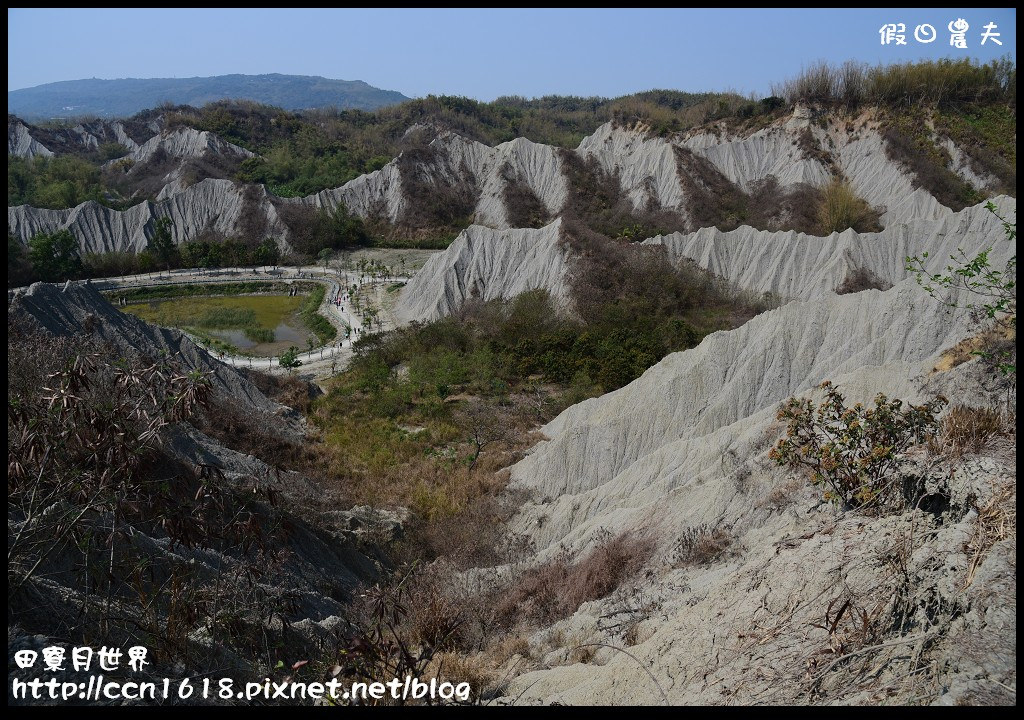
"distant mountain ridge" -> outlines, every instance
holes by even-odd
[[[87,79],[56,82],[8,92],[8,112],[30,119],[86,116],[113,117],[127,117],[165,102],[199,107],[213,101],[225,99],[243,99],[294,110],[335,106],[342,109],[372,110],[410,100],[397,91],[379,89],[361,81],[336,80],[323,77],[275,74],[255,75],[232,74],[211,77],[136,79]]]

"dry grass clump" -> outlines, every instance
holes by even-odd
[[[931,373],[948,371],[980,356],[984,364],[992,365],[996,362],[1015,361],[1015,323],[1008,317],[997,320],[977,334],[964,339],[954,346],[944,351]]]
[[[1016,522],[1015,483],[1008,483],[995,492],[985,505],[977,508],[978,516],[974,532],[970,540],[966,543],[965,550],[971,558],[965,581],[965,588],[972,584],[977,569],[993,545],[1015,534]]]
[[[670,554],[670,560],[673,567],[679,567],[695,565],[708,565],[724,554],[733,542],[734,538],[727,528],[717,527],[713,528],[706,524],[688,528],[684,530]]]
[[[788,103],[841,104],[851,108],[868,104],[903,107],[927,103],[952,106],[963,103],[983,101],[1000,101],[1015,102],[1015,63],[1008,59],[1001,59],[982,64],[975,60],[965,58],[961,60],[942,59],[873,66],[851,60],[838,67],[821,61],[803,69],[799,75],[772,88],[772,94],[783,97]]]
[[[512,627],[520,621],[548,624],[572,615],[583,603],[608,596],[627,578],[639,570],[649,558],[655,546],[651,539],[628,533],[607,537],[579,562],[571,565],[566,553],[525,572],[512,586],[501,591],[495,599],[498,620],[504,627]]]
[[[257,387],[266,396],[277,402],[297,410],[305,414],[309,413],[313,401],[321,393],[315,385],[292,375],[274,375],[254,369],[240,368],[237,370]]]
[[[840,285],[836,288],[835,292],[840,295],[856,293],[871,289],[886,290],[893,286],[879,277],[869,269],[862,267],[858,267],[849,272]]]
[[[794,475],[788,477],[782,482],[774,487],[761,502],[759,506],[772,510],[780,510],[792,504],[796,495],[800,492],[803,487],[805,482],[803,478]]]
[[[425,673],[425,677],[436,677],[439,682],[449,682],[456,686],[462,683],[468,683],[470,690],[469,704],[479,704],[484,694],[493,688],[501,680],[501,676],[491,657],[484,653],[462,654],[450,652],[436,654]]]
[[[202,432],[234,450],[256,457],[271,466],[290,469],[310,469],[311,461],[314,466],[318,456],[315,445],[304,443],[283,431],[282,427],[275,422],[256,417],[226,393],[218,393],[214,401],[201,411],[197,419],[197,427]]]
[[[526,227],[536,228],[543,227],[551,219],[547,208],[528,185],[516,175],[510,164],[506,163],[501,170],[502,178],[506,181],[502,194],[510,226],[515,228]]]
[[[407,597],[411,600],[406,604],[407,614],[405,618],[408,639],[415,645],[428,646],[439,651],[449,651],[463,646],[466,639],[465,617],[460,599],[461,593],[453,581],[455,570],[451,563],[437,562],[412,575],[408,583]]]
[[[960,405],[950,410],[942,420],[938,436],[929,442],[929,449],[936,454],[944,454],[954,457],[959,457],[965,454],[980,452],[990,438],[1012,432],[1012,426],[1000,412],[986,408],[976,408]]]
[[[879,220],[881,213],[867,204],[863,199],[859,198],[848,183],[839,180],[835,180],[823,190],[818,213],[819,231],[825,235],[851,228],[859,232],[876,232],[882,229]]]

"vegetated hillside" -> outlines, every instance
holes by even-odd
[[[228,226],[260,206],[282,223],[279,237],[310,244],[356,235],[361,223],[447,223],[467,212],[493,226],[465,228],[398,293],[397,310],[409,325],[356,342],[354,358],[317,401],[291,387],[294,403],[307,409],[320,442],[284,446],[234,416],[215,417],[202,430],[233,444],[253,434],[243,451],[310,476],[333,508],[287,504],[306,521],[360,528],[375,515],[358,548],[382,560],[364,592],[296,580],[295,595],[224,582],[244,607],[207,602],[200,585],[183,619],[159,605],[150,636],[228,647],[246,676],[271,668],[258,649],[281,639],[282,675],[298,660],[305,678],[435,677],[471,683],[474,700],[491,703],[1012,704],[1015,699],[1015,199],[996,195],[992,212],[963,191],[953,205],[940,203],[930,170],[942,168],[989,197],[1004,179],[972,169],[963,138],[988,136],[991,117],[954,142],[957,152],[921,165],[885,153],[892,109],[842,101],[854,72],[813,107],[754,103],[747,117],[660,136],[649,124],[605,123],[571,151],[520,139],[494,147],[446,132],[339,190],[287,201],[224,179],[170,187],[161,203],[115,215],[90,204],[71,211],[9,209],[11,229],[57,220],[103,234],[115,218],[132,218],[139,245],[168,227],[154,219],[173,209],[173,223],[195,223],[192,199],[205,192]],[[25,426],[57,386],[23,358],[74,356],[28,346],[8,354],[25,413],[11,415],[15,452],[25,448]],[[26,300],[83,336],[107,315],[96,306],[71,308],[57,289],[35,286]],[[74,617],[106,619],[79,613],[81,597],[42,618],[17,594],[26,628],[10,633],[14,648]],[[1001,87],[994,117],[1013,117],[1012,93],[980,71],[950,106],[940,101],[929,112],[957,112],[956,103],[993,101],[980,90]],[[205,547],[239,554],[235,523],[194,528]],[[56,578],[88,598],[108,588],[70,575],[74,558]],[[144,492],[130,519],[150,537],[153,517]],[[346,621],[334,621],[287,604],[296,597]],[[11,477],[63,478],[28,464]],[[67,467],[92,468],[87,454],[57,458]],[[969,64],[931,65],[929,72],[975,72]],[[638,243],[658,223],[675,232]],[[907,254],[920,257],[921,283],[907,267]],[[36,249],[75,246],[67,234]],[[972,292],[954,287],[960,278],[982,281]],[[55,437],[78,439],[55,420]],[[16,501],[37,496],[21,484]],[[14,527],[27,513],[12,504]],[[286,223],[306,220],[301,236]],[[934,148],[951,138],[927,135]]]
[[[850,228],[863,232],[916,218],[931,218],[977,203],[993,193],[1015,193],[1015,101],[1012,65],[946,61],[885,68],[812,69],[776,96],[748,102],[734,96],[696,96],[658,91],[611,101],[547,98],[535,101],[503,100],[487,105],[455,98],[430,98],[371,113],[296,114],[250,104],[217,104],[200,109],[170,107],[136,116],[130,126],[159,129],[141,147],[98,165],[95,152],[46,158],[32,128],[9,118],[9,148],[34,157],[9,162],[9,229],[24,245],[35,234],[68,229],[93,253],[142,252],[150,242],[158,219],[174,215],[172,241],[231,242],[250,251],[230,259],[249,262],[265,238],[273,238],[282,255],[309,259],[321,248],[372,242],[385,245],[444,247],[469,223],[495,228],[543,226],[558,216],[573,217],[601,235],[631,239],[714,226],[726,231],[744,225],[766,230],[793,229],[817,235]],[[592,127],[603,115],[612,117],[571,149],[522,138],[490,144],[519,130],[548,142]],[[83,124],[61,132],[62,142],[85,137],[84,150],[99,143]],[[243,192],[231,182],[263,182]],[[119,212],[147,197],[153,204]],[[224,261],[205,252],[205,265]],[[60,210],[42,213],[21,203]],[[133,263],[141,271],[149,261],[143,256]],[[99,203],[60,209],[93,198]],[[110,264],[93,257],[95,271]],[[109,127],[110,135],[126,130],[127,126]]]
[[[154,327],[116,310],[91,287],[36,284],[8,304],[8,399],[9,647],[11,652],[56,644],[146,646],[149,651],[146,677],[185,677],[208,671],[242,680],[266,677],[278,665],[350,638],[357,615],[350,604],[358,588],[379,578],[381,554],[377,546],[401,528],[401,516],[365,508],[346,512],[334,491],[318,480],[301,416],[269,395],[305,410],[312,394],[304,381],[240,372],[220,363],[178,331]],[[61,676],[77,681],[86,675],[66,667]],[[33,671],[12,671],[25,680]]]
[[[660,108],[672,114],[674,126],[688,126],[714,116],[728,115],[743,99],[729,94],[692,94],[674,91],[652,91],[618,99],[563,97],[555,96],[532,100],[510,97],[484,103],[461,97],[430,96],[373,112],[327,110],[299,113],[255,102],[213,102],[201,107],[165,103],[134,115],[129,124],[151,128],[146,138],[165,127],[186,126],[215,133],[260,155],[259,160],[249,164],[238,179],[266,183],[273,193],[291,197],[339,186],[354,178],[382,167],[405,149],[416,146],[424,131],[448,130],[491,146],[523,136],[540,143],[572,147],[603,123],[618,117],[653,114]],[[47,154],[47,150],[60,153],[76,152],[74,138],[95,125],[74,120],[29,126],[9,115],[9,155]],[[44,149],[28,149],[32,138]]]
[[[8,112],[30,119],[47,119],[98,116],[104,118],[124,118],[165,103],[200,106],[220,100],[247,100],[291,110],[331,107],[342,109],[370,110],[407,101],[407,97],[398,92],[376,88],[362,81],[337,80],[322,77],[274,74],[256,75],[233,74],[220,76],[187,78],[155,78],[87,79],[56,82],[8,92]]]
[[[338,468],[370,497],[404,496],[423,522],[416,543],[434,561],[421,578],[443,594],[446,621],[464,623],[447,644],[446,662],[502,703],[1012,703],[1015,672],[1015,389],[1014,316],[965,308],[988,300],[970,293],[931,296],[906,269],[906,255],[931,252],[926,269],[939,275],[961,247],[965,262],[982,252],[1014,298],[1015,200],[1000,196],[995,214],[978,205],[936,220],[896,225],[878,234],[824,236],[708,230],[644,245],[596,239],[580,227],[484,232],[472,227],[405,287],[400,305],[434,320],[365,342],[317,415],[338,455]],[[758,296],[768,290],[799,299],[705,337],[695,322],[710,308],[687,300],[712,297],[691,262],[713,267]],[[780,440],[807,437],[808,427],[781,422],[792,397],[824,404],[829,380],[847,405],[809,418],[849,425],[809,445],[809,468],[782,466],[771,451]],[[525,453],[518,443],[526,416],[541,421],[570,399],[576,401],[543,427],[508,479],[503,468]],[[828,483],[834,467],[850,483],[842,496]],[[561,230],[565,251],[552,261],[552,234]],[[874,470],[855,471],[853,463],[884,457]],[[465,454],[468,468],[442,462]],[[736,311],[735,299],[716,308]],[[507,523],[495,539],[493,523]],[[355,462],[343,453],[358,446]]]

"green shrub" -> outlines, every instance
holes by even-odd
[[[27,204],[37,207],[60,209],[74,207],[88,200],[103,201],[104,189],[101,182],[99,169],[88,161],[74,156],[67,155],[52,158],[40,157],[29,159],[9,156],[8,169],[9,178],[8,191],[8,206]]]
[[[950,168],[952,159],[946,148],[936,143],[931,125],[931,115],[925,108],[917,107],[911,110],[888,113],[881,130],[885,145],[885,151],[888,158],[901,165],[913,176],[913,186],[925,189],[944,205],[957,211],[981,201],[982,197],[971,185]]]
[[[205,310],[201,316],[195,320],[198,327],[213,329],[244,328],[257,325],[255,310],[249,308],[231,307],[217,307]]]
[[[910,447],[926,442],[938,429],[937,413],[947,404],[946,398],[938,397],[922,405],[909,405],[905,410],[903,401],[878,394],[874,401],[874,408],[867,408],[859,403],[848,409],[843,397],[830,381],[826,381],[819,387],[826,393],[819,406],[810,399],[789,398],[778,411],[777,418],[787,422],[786,437],[779,440],[770,453],[770,458],[780,465],[805,469],[814,484],[826,484],[825,499],[834,501],[845,509],[852,508],[877,509],[900,504],[902,497],[902,469],[906,452]]]
[[[102,143],[98,148],[98,154],[103,161],[107,161],[123,157],[131,152],[127,147],[116,142]]]
[[[273,330],[259,327],[250,326],[244,328],[244,335],[250,340],[257,343],[270,343],[275,341],[275,334]]]
[[[994,249],[990,246],[971,259],[961,248],[957,254],[950,257],[954,264],[948,265],[943,273],[932,274],[924,270],[924,261],[930,255],[926,252],[919,257],[906,257],[906,268],[915,273],[918,283],[937,300],[939,292],[962,288],[978,298],[980,303],[960,303],[955,299],[942,299],[943,303],[952,307],[965,307],[981,311],[985,317],[990,319],[1004,313],[1011,313],[1015,319],[1015,276],[1016,258],[1013,254],[1002,269],[993,268],[987,256]],[[1007,242],[1016,243],[1016,222],[1010,222],[1000,215],[995,204],[990,201],[984,207],[1002,222]]]
[[[289,373],[302,365],[302,361],[298,360],[299,350],[298,346],[291,346],[278,357],[279,365],[289,370]]]
[[[957,254],[950,256],[951,263],[940,273],[929,273],[924,266],[930,253],[905,258],[906,269],[915,274],[916,280],[932,297],[948,307],[962,307],[972,310],[979,322],[1005,326],[1015,334],[1016,306],[1016,254],[1011,255],[1002,268],[994,267],[988,257],[994,247],[988,247],[972,257],[959,247]],[[994,362],[1004,376],[1015,377],[1016,348],[1014,343],[1011,349],[984,348],[974,353]],[[989,200],[985,208],[1001,221],[1007,241],[1015,245],[1016,225],[1000,215],[995,204]],[[966,291],[968,299],[964,301],[951,292],[957,290]],[[979,327],[979,330],[992,329]]]
[[[55,282],[80,275],[82,271],[82,263],[79,255],[78,242],[69,229],[47,234],[43,233],[33,236],[28,245],[28,258],[34,277],[47,282]]]

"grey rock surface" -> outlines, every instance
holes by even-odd
[[[834,174],[820,159],[804,156],[798,145],[808,132],[861,197],[883,211],[883,225],[949,218],[950,212],[923,189],[915,189],[913,176],[887,156],[877,126],[867,124],[852,134],[837,119],[820,126],[798,115],[745,136],[703,131],[673,137],[653,137],[642,127],[621,127],[608,122],[582,141],[574,152],[582,158],[594,158],[605,171],[618,177],[621,192],[637,209],[660,208],[689,218],[691,207],[677,154],[680,149],[702,156],[741,190],[749,190],[753,184],[774,176],[784,190],[802,183],[821,188]],[[563,211],[569,194],[566,176],[558,149],[521,138],[491,147],[443,130],[428,144],[424,162],[411,169],[400,157],[375,172],[355,178],[343,186],[302,198],[274,200],[333,210],[341,205],[362,218],[375,217],[399,224],[411,208],[409,172],[436,186],[466,186],[476,199],[473,211],[474,223],[496,229],[508,229],[511,224],[506,194],[510,184],[527,188],[554,219]],[[69,228],[88,251],[142,250],[149,216],[176,215],[176,242],[207,229],[234,235],[241,207],[242,189],[226,181],[207,180],[187,188],[180,173],[172,169],[154,207],[148,209],[137,206],[121,213],[85,204],[70,210],[53,211],[27,207],[9,208],[9,227],[24,243],[35,233]],[[159,133],[134,149],[132,158],[143,162],[160,148],[183,162],[192,157],[218,156],[247,157],[252,154],[209,133],[183,127],[168,133]],[[261,187],[257,212],[268,220],[268,234],[287,250],[287,228],[279,220],[269,194]],[[23,125],[9,123],[9,148],[11,152],[44,154],[45,148],[34,142]],[[957,170],[968,182],[990,181],[971,174],[961,157]],[[165,203],[178,200],[172,209]]]
[[[54,153],[44,146],[31,135],[28,127],[19,121],[8,124],[8,155],[24,158],[45,157],[52,157]]]
[[[833,293],[860,271],[867,271],[884,287],[890,287],[910,276],[904,258],[929,253],[924,265],[929,272],[940,273],[962,247],[972,259],[979,252],[991,247],[990,259],[995,265],[1004,264],[1016,248],[1004,238],[1001,221],[980,204],[956,213],[944,213],[937,219],[920,218],[905,222],[892,223],[879,233],[858,233],[851,229],[822,238],[792,231],[770,232],[744,226],[729,232],[707,227],[690,234],[675,233],[646,240],[644,244],[660,244],[665,246],[671,258],[691,260],[715,274],[751,291],[776,293],[785,299],[806,299]],[[1016,198],[1001,196],[993,199],[1001,215],[1012,220],[1016,217]]]
[[[565,275],[568,269],[565,249],[560,241],[561,220],[556,220],[544,228],[532,229],[495,230],[475,225],[463,231],[446,250],[431,257],[424,266],[402,290],[395,312],[401,322],[429,321],[456,312],[469,297],[484,300],[513,297],[529,290],[542,289],[548,291],[556,302],[564,306],[568,301],[568,290]]]

